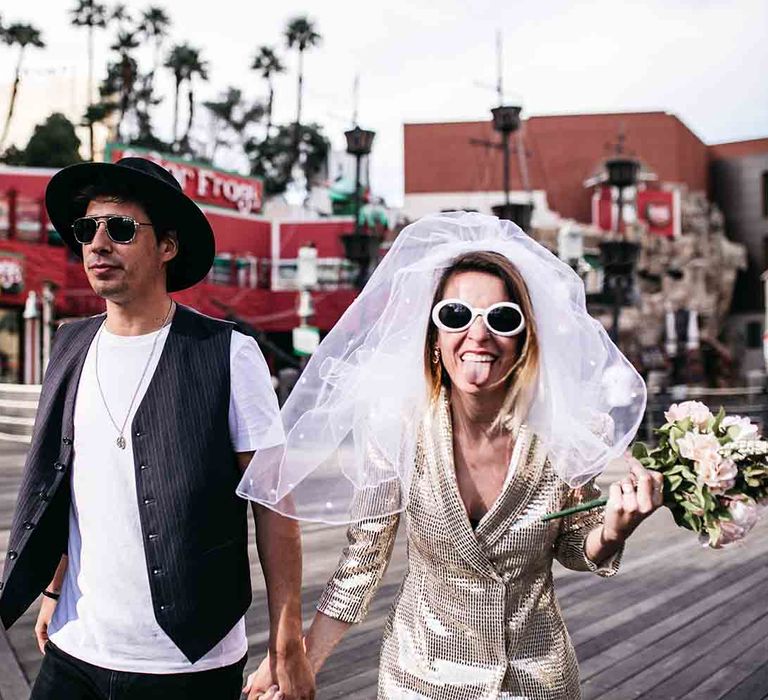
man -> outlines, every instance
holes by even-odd
[[[63,325],[56,336],[10,535],[0,600],[0,617],[7,628],[44,592],[35,634],[45,656],[32,693],[33,700],[238,699],[247,647],[243,616],[251,600],[245,503],[234,491],[255,450],[278,446],[284,438],[267,366],[255,342],[224,323],[175,304],[168,295],[203,280],[212,263],[215,238],[205,216],[166,170],[145,159],[125,158],[114,164],[88,163],[69,167],[54,175],[45,194],[50,220],[72,250],[83,258],[85,272],[94,291],[106,300],[107,314]],[[285,698],[314,698],[314,680],[303,650],[299,596],[301,573],[300,535],[296,522],[255,506],[258,551],[267,584],[273,676]]]

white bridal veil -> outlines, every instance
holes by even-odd
[[[495,251],[507,257],[523,275],[532,301],[540,348],[540,372],[526,423],[540,436],[560,477],[574,488],[600,473],[608,461],[622,454],[633,438],[645,409],[646,393],[644,381],[608,337],[601,324],[587,314],[583,284],[572,269],[508,221],[481,214],[459,212],[425,217],[403,229],[365,287],[320,345],[282,409],[285,445],[257,452],[239,484],[238,494],[295,518],[341,524],[358,515],[361,495],[387,492],[391,496],[371,498],[370,515],[385,515],[405,508],[415,454],[417,427],[429,404],[424,366],[424,347],[431,311],[430,306],[440,275],[457,256],[472,251]]]

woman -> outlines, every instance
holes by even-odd
[[[571,700],[580,696],[576,658],[554,595],[551,567],[553,557],[569,568],[610,576],[617,571],[624,541],[644,518],[662,504],[661,481],[634,462],[626,479],[611,486],[606,512],[592,511],[545,523],[540,516],[598,496],[591,474],[575,462],[576,456],[609,459],[612,449],[604,441],[626,443],[626,434],[616,430],[615,419],[638,413],[638,379],[601,330],[584,318],[583,297],[560,293],[558,276],[569,274],[505,221],[467,214],[433,218],[428,226],[449,229],[464,244],[436,253],[431,245],[427,256],[439,257],[420,358],[425,398],[419,422],[406,421],[417,439],[411,470],[397,469],[400,479],[370,479],[353,494],[348,547],[322,595],[306,641],[307,654],[317,671],[350,625],[362,620],[391,555],[401,513],[380,514],[402,503],[408,530],[408,570],[385,627],[379,674],[378,698],[545,698]],[[393,468],[373,429],[366,431],[367,473],[389,473]],[[568,379],[574,356],[586,351],[577,366],[596,367],[606,375],[597,384],[590,368]],[[399,314],[390,314],[390,331],[374,334],[373,346],[392,348],[391,324]],[[394,287],[409,289],[408,274],[389,288],[390,297],[377,321],[386,316]],[[269,685],[266,663],[252,681],[251,688]],[[581,389],[581,411],[574,408],[575,389]],[[409,293],[399,304],[411,307],[414,299]],[[584,484],[572,490],[564,477]],[[559,431],[553,420],[564,420]]]

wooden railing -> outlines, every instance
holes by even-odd
[[[40,385],[0,384],[0,441],[15,442],[25,444],[29,444],[31,437],[41,389]]]

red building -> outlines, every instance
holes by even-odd
[[[297,312],[298,293],[294,281],[298,248],[311,241],[318,250],[319,284],[313,295],[315,314],[311,322],[323,332],[330,329],[357,293],[352,284],[354,270],[346,260],[339,236],[352,230],[352,219],[343,217],[306,221],[271,221],[261,217],[261,181],[192,164],[176,162],[145,153],[162,162],[182,181],[188,194],[196,199],[212,224],[216,239],[216,259],[207,280],[173,296],[179,301],[212,316],[235,318],[261,334],[270,346],[264,349],[270,361],[279,363],[280,350],[291,353],[291,330],[299,324]],[[51,228],[44,207],[45,186],[56,170],[0,167],[0,353],[2,381],[21,382],[24,367],[38,358],[23,357],[23,310],[30,291],[34,291],[40,301],[47,282],[55,291],[55,318],[82,317],[102,312],[105,303],[91,292],[80,260],[71,254]],[[113,149],[112,160],[122,157],[123,149]]]
[[[709,162],[717,146],[707,146],[676,116],[663,112],[534,116],[523,121],[523,134],[528,180],[526,188],[515,136],[510,166],[511,189],[520,192],[526,189],[545,192],[549,207],[564,217],[586,222],[591,220],[591,192],[583,186],[611,153],[620,133],[625,135],[624,150],[643,161],[664,183],[685,184],[692,190],[706,191],[709,186]],[[461,196],[470,199],[472,194],[481,192],[499,194],[502,190],[502,155],[499,149],[483,146],[481,142],[499,142],[490,121],[482,122],[408,124],[404,125],[405,213],[416,212],[422,202],[441,201],[435,195],[450,195],[462,207]]]

